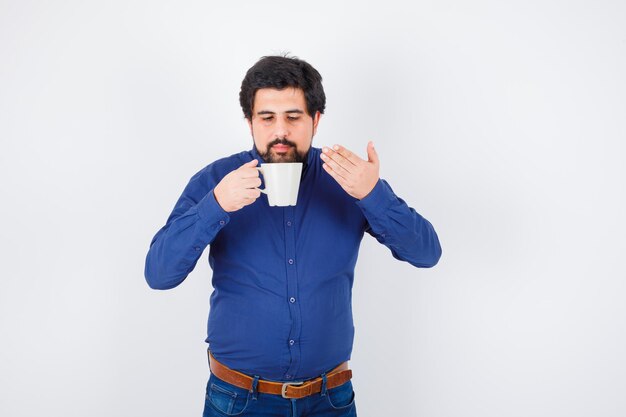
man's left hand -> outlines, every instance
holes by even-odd
[[[374,148],[373,142],[368,142],[367,151],[368,160],[363,160],[347,149],[340,145],[334,145],[332,149],[325,147],[322,150],[321,158],[324,162],[323,167],[339,184],[348,194],[360,200],[370,193],[378,181],[379,177],[379,161],[378,156]]]

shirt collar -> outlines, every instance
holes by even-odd
[[[253,146],[251,152],[253,159],[255,159],[258,161],[258,165],[256,166],[260,166],[264,162],[260,155],[259,154],[253,142]]]

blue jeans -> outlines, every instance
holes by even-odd
[[[355,397],[351,381],[332,389],[326,389],[322,386],[322,392],[299,399],[286,399],[279,395],[259,393],[256,389],[251,392],[223,381],[211,374],[207,385],[203,417],[216,417],[231,416],[256,417],[356,417]]]

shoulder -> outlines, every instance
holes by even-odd
[[[222,179],[226,175],[252,159],[251,151],[243,151],[232,155],[218,159],[205,166],[194,174],[190,179],[184,191],[184,195],[199,199],[216,186]]]
[[[226,174],[238,168],[245,163],[251,161],[253,158],[250,151],[244,151],[218,159],[210,163],[195,173],[191,178],[190,182],[197,180],[211,181],[209,180],[220,181]]]

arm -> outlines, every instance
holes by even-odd
[[[431,267],[437,264],[442,252],[438,237],[431,223],[410,207],[400,198],[396,196],[386,181],[379,179],[376,185],[368,195],[356,203],[361,209],[368,222],[367,232],[390,249],[394,258],[405,261],[417,267]]]
[[[236,211],[252,203],[261,195],[257,188],[261,183],[256,165],[258,161],[253,159],[227,174],[218,182],[217,175],[208,175],[215,166],[210,166],[196,174],[190,181],[176,204],[165,225],[157,233],[152,240],[146,259],[144,275],[149,286],[155,289],[170,289],[180,284],[194,268],[204,249],[213,241],[220,231],[230,220],[229,212]]]
[[[395,258],[408,262],[417,267],[432,267],[437,263],[441,255],[441,249],[437,235],[432,225],[401,199],[396,196],[390,186],[383,180],[379,179],[379,159],[372,142],[368,142],[367,150],[368,160],[363,160],[342,146],[336,144],[332,149],[324,147],[320,158],[324,161],[323,167],[347,193],[358,200],[357,204],[361,209],[368,222],[366,231],[388,247]]]
[[[146,258],[144,275],[149,286],[154,289],[170,289],[180,284],[194,268],[204,249],[212,242],[219,232],[229,222],[229,216],[216,201],[213,190],[213,184],[206,184],[203,176],[198,173],[192,178],[180,197],[164,226],[156,233],[151,242]]]

